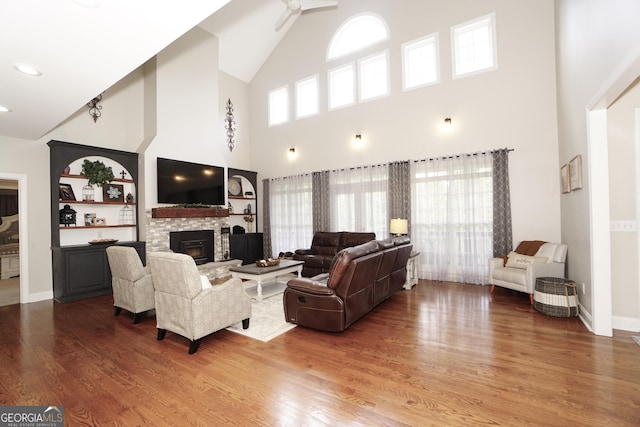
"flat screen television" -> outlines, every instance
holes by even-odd
[[[157,189],[158,203],[183,204],[225,205],[225,175],[223,167],[214,166],[162,158],[157,158]]]

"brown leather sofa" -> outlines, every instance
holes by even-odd
[[[288,281],[283,298],[285,316],[286,322],[324,331],[338,332],[343,331],[389,297],[403,286],[406,276],[406,265],[413,246],[407,236],[399,238],[373,241],[341,250],[334,258],[331,265],[330,272],[310,278],[296,278]]]
[[[374,232],[315,232],[310,249],[299,249],[294,252],[293,260],[305,261],[301,275],[305,277],[312,277],[324,273],[328,273],[333,259],[340,250],[374,240],[376,237]]]

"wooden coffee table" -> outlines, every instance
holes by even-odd
[[[229,271],[234,278],[253,280],[257,282],[256,293],[256,300],[260,301],[264,298],[280,292],[281,289],[276,289],[272,293],[263,295],[263,283],[273,280],[279,276],[290,273],[297,272],[298,277],[301,277],[301,273],[304,261],[281,260],[279,264],[275,266],[265,267],[259,267],[255,264],[249,264],[237,267],[230,267]]]

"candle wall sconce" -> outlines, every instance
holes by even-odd
[[[236,130],[234,117],[233,112],[233,105],[229,98],[226,104],[226,111],[227,109],[225,120],[225,127],[227,135],[227,142],[229,150],[232,151],[234,147],[235,143],[234,139]]]
[[[94,98],[89,102],[88,101],[87,105],[89,108],[89,113],[92,117],[94,121],[94,123],[98,121],[96,120],[101,116],[101,112],[102,106],[98,104],[102,101],[102,94],[100,94]]]

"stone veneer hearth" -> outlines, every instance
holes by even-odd
[[[211,278],[217,276],[213,270],[220,267],[238,265],[243,261],[236,260],[223,260],[221,240],[221,228],[229,226],[228,217],[179,218],[152,218],[152,210],[147,210],[145,214],[146,224],[146,250],[147,254],[154,252],[166,252],[170,251],[170,232],[175,231],[183,231],[214,230],[214,263],[203,264],[197,267]]]

